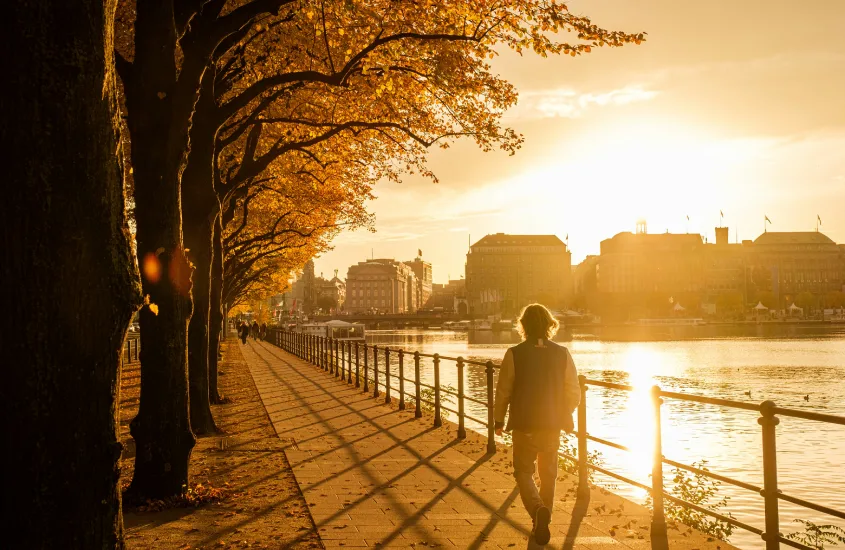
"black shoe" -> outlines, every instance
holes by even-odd
[[[550,533],[549,526],[551,519],[551,513],[549,509],[543,506],[536,511],[534,521],[534,534],[535,542],[540,545],[545,545],[549,543],[550,539]]]

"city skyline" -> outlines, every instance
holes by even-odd
[[[815,226],[811,229],[804,230],[786,229],[782,231],[778,228],[773,226],[773,222],[766,223],[767,214],[761,223],[761,230],[752,235],[736,237],[736,230],[726,224],[713,226],[708,234],[691,231],[685,231],[677,232],[667,229],[663,231],[647,231],[651,234],[671,233],[676,235],[687,234],[700,236],[703,243],[716,243],[716,228],[725,228],[729,230],[728,242],[732,244],[747,241],[754,241],[766,232],[781,233],[820,232],[838,243],[844,243],[823,230],[823,225]],[[421,257],[425,261],[431,263],[433,283],[445,284],[452,280],[465,278],[466,251],[460,256],[462,263],[458,272],[447,272],[444,276],[438,266],[429,258]],[[615,236],[625,233],[636,234],[636,227],[629,230],[623,230],[603,237],[596,243],[595,251],[582,255],[576,255],[567,241],[566,236],[536,233],[535,235],[553,235],[559,237],[567,245],[567,249],[572,253],[572,264],[573,268],[589,257],[599,255],[601,242],[611,239]],[[338,267],[333,269],[341,279],[346,279],[345,271],[357,264],[372,259],[394,260],[404,262],[400,259],[404,253],[401,248],[396,255],[387,255],[375,253],[374,248],[371,256],[356,260],[345,268]],[[496,231],[482,235],[477,238],[473,237],[467,248],[481,241],[484,237],[503,233],[510,236],[520,236],[524,234],[513,232]],[[313,259],[315,266],[321,265],[321,260],[325,261],[324,256]],[[322,276],[321,270],[318,266],[315,271]]]
[[[722,209],[732,240],[755,239],[763,230],[763,216],[769,216],[774,231],[813,231],[817,214],[824,222],[820,230],[838,242],[845,242],[845,222],[837,211],[845,199],[845,116],[845,35],[837,31],[845,19],[845,3],[807,2],[798,9],[785,2],[710,2],[706,6],[657,0],[633,4],[616,0],[594,5],[570,2],[573,12],[588,12],[599,25],[649,32],[646,43],[612,50],[600,49],[580,58],[521,58],[505,52],[493,61],[494,68],[518,87],[520,103],[506,114],[507,122],[526,137],[525,145],[513,158],[498,152],[482,154],[470,143],[459,142],[449,149],[432,151],[429,165],[441,180],[438,184],[410,175],[400,184],[380,182],[368,207],[375,213],[375,232],[344,233],[335,240],[334,249],[316,260],[318,271],[342,270],[366,256],[405,258],[420,248],[435,267],[434,280],[441,283],[462,274],[469,235],[473,241],[494,233],[569,235],[574,264],[599,251],[600,240],[624,231],[633,231],[637,219],[646,218],[651,232],[699,233],[711,240]]]

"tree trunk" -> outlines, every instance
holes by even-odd
[[[115,1],[75,0],[48,3],[16,0],[7,5],[6,19],[15,22],[2,33],[0,49],[8,81],[0,105],[0,146],[7,160],[3,200],[0,204],[0,283],[4,308],[0,355],[8,363],[0,389],[0,413],[6,450],[2,453],[4,548],[123,548],[118,460],[121,452],[115,419],[121,351],[132,312],[140,305],[140,289],[126,221],[112,49]]]
[[[198,435],[216,433],[217,429],[210,408],[209,369],[210,355],[216,356],[216,349],[209,346],[210,289],[212,254],[212,236],[213,228],[207,218],[198,224],[185,228],[185,242],[194,266],[194,283],[192,292],[194,309],[189,325],[188,340],[188,357],[191,423],[194,433]]]
[[[185,244],[194,267],[192,296],[194,305],[193,315],[189,324],[188,359],[190,398],[191,424],[195,434],[200,435],[216,433],[217,429],[210,409],[209,372],[209,319],[213,228],[220,206],[214,187],[213,166],[215,155],[215,140],[219,126],[214,115],[216,107],[213,85],[215,74],[210,68],[204,76],[190,134],[191,147],[182,179],[182,207]]]
[[[209,336],[209,394],[213,403],[219,403],[221,399],[218,387],[218,366],[221,332],[224,327],[225,320],[222,309],[223,265],[222,234],[222,227],[219,214],[214,225],[211,280]]]
[[[129,428],[136,444],[135,474],[126,497],[136,500],[165,498],[182,492],[188,482],[188,464],[195,439],[190,426],[187,365],[187,324],[191,314],[191,269],[183,251],[180,185],[181,170],[193,105],[176,86],[176,40],[172,2],[160,0],[137,3],[135,30],[135,59],[130,70],[123,73],[134,172],[138,254],[141,264],[143,291],[152,305],[142,308],[139,317],[141,344],[141,389],[139,411]]]

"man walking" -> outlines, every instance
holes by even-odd
[[[506,431],[512,431],[514,475],[523,504],[534,522],[533,535],[537,544],[544,545],[550,541],[550,525],[558,467],[558,453],[561,430],[571,432],[574,428],[572,414],[580,400],[580,390],[575,365],[567,348],[550,341],[559,328],[559,324],[544,305],[532,304],[523,309],[519,322],[519,331],[523,339],[522,343],[507,350],[502,363],[496,390],[495,408],[496,434],[502,435],[506,413],[510,411]],[[534,481],[535,465],[539,470],[540,486],[539,491]]]

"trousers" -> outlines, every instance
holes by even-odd
[[[560,431],[542,431],[531,433],[514,430],[512,434],[514,474],[522,502],[529,515],[533,518],[540,507],[544,506],[551,511],[553,509],[555,486],[558,473],[558,455]],[[539,490],[535,483],[534,476],[535,470],[539,473],[540,485]]]

